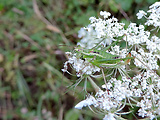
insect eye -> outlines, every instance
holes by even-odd
[[[80,59],[85,60],[83,57],[83,54],[80,58]]]
[[[114,58],[116,59],[120,58],[118,57],[118,56]]]
[[[93,53],[95,53],[99,54],[99,52],[93,51]]]

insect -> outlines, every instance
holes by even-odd
[[[128,53],[125,58],[120,58],[120,56],[111,54],[112,53],[106,52],[111,46],[114,46],[112,45],[116,43],[114,43],[109,46],[103,49],[101,49],[99,50],[98,48],[94,49],[84,49],[80,48],[80,47],[75,49],[75,52],[76,50],[78,56],[80,57],[78,58],[84,59],[88,61],[94,65],[98,67],[117,67],[121,65],[126,65],[132,60],[130,59],[134,59],[134,57],[131,57],[131,53]]]

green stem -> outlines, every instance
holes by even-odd
[[[37,115],[39,120],[42,120],[41,111],[41,109],[43,101],[43,95],[38,102],[37,111]]]
[[[97,93],[98,92],[101,90],[97,85],[92,79],[89,75],[88,77],[87,77],[90,82]]]

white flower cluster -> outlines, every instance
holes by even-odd
[[[126,40],[128,43],[128,45],[134,45],[141,44],[145,42],[149,39],[150,33],[150,32],[144,30],[144,26],[143,25],[139,25],[139,26],[138,28],[136,23],[130,23],[130,25],[128,27],[125,32],[126,36],[124,40]]]
[[[160,40],[157,36],[153,36],[152,35],[151,40],[147,40],[146,43],[147,47],[146,47],[152,54],[152,52],[157,53],[160,51]]]
[[[96,95],[90,95],[84,100],[83,100],[76,105],[75,108],[80,109],[88,106],[92,111],[96,112],[98,110],[106,116],[102,120],[114,120],[119,118],[123,114],[123,109],[126,104],[132,107],[139,107],[138,114],[136,114],[142,117],[142,118],[147,117],[151,119],[157,118],[157,116],[160,116],[160,78],[155,71],[160,68],[158,64],[160,57],[160,38],[156,36],[151,34],[149,31],[145,31],[145,27],[143,25],[139,25],[139,26],[135,23],[130,23],[129,27],[124,30],[124,23],[119,23],[117,19],[113,17],[111,18],[107,18],[112,14],[101,10],[100,15],[104,17],[104,19],[100,18],[96,19],[95,17],[90,17],[91,24],[85,28],[81,28],[79,32],[79,37],[83,39],[77,44],[83,49],[75,53],[67,52],[68,59],[69,60],[65,62],[63,71],[68,73],[68,62],[76,72],[78,77],[82,76],[86,74],[93,77],[96,71],[100,75],[106,84],[102,85],[103,91],[91,80],[90,81],[96,91]],[[139,20],[144,16],[148,19],[145,25],[153,25],[156,27],[160,27],[160,2],[157,2],[151,6],[149,11],[150,16],[147,18],[147,13],[141,10],[137,14]],[[120,74],[120,78],[116,78],[116,72],[118,68]],[[126,42],[126,47],[119,46],[120,44]],[[110,77],[111,79],[105,81],[105,75]],[[132,60],[132,64],[128,63]],[[132,112],[131,110],[125,114]],[[129,51],[132,54],[128,54]],[[133,57],[128,59],[127,57]],[[94,47],[96,49],[94,52]],[[120,64],[124,62],[125,64]],[[131,72],[131,67],[133,69]],[[110,73],[110,71],[114,71]],[[132,71],[137,70],[134,72]]]
[[[118,37],[123,35],[124,33],[124,23],[118,23],[118,22],[117,18],[112,17],[114,18],[107,18],[110,16],[111,15],[110,13],[105,11],[101,11],[100,14],[100,15],[104,17],[106,19],[99,18],[97,19],[94,17],[90,17],[91,24],[89,25],[85,28],[81,28],[78,34],[79,34],[78,37],[80,38],[82,37],[81,41],[76,44],[81,46],[82,47],[86,47],[84,48],[90,49],[94,47],[99,43],[103,44],[104,46],[109,45],[113,40],[114,42],[114,37]]]
[[[96,93],[95,97],[91,96],[87,97],[87,99],[82,101],[75,106],[75,108],[80,109],[82,109],[82,107],[91,106],[91,105],[95,107],[96,108],[100,109],[101,111],[105,111],[106,115],[107,114],[104,119],[104,120],[106,119],[107,120],[109,118],[107,117],[111,115],[110,111],[114,112],[112,114],[117,112],[123,109],[125,105],[125,102],[124,102],[126,98],[130,98],[132,96],[133,92],[134,91],[131,91],[129,87],[130,87],[129,84],[131,81],[129,79],[125,78],[124,77],[124,82],[120,81],[122,80],[117,80],[116,78],[112,78],[108,83],[102,86],[102,87],[106,89],[105,91],[100,90],[100,91]]]
[[[115,91],[122,91],[120,90],[121,86],[120,87],[116,86],[118,87],[113,89],[115,90],[111,92],[110,90],[110,92],[106,91],[102,91],[102,90],[96,93],[95,97],[94,97],[90,95],[87,99],[82,101],[75,106],[75,108],[81,109],[82,107],[94,105],[92,106],[97,107],[103,110],[111,111],[109,110],[111,109],[115,108],[114,109],[121,106],[121,102],[119,102],[125,98],[124,95],[122,93],[118,93]],[[123,96],[121,96],[122,94]]]
[[[136,97],[140,97],[142,98],[140,102],[137,102],[137,106],[141,108],[138,111],[138,115],[144,117],[146,116],[150,118],[151,119],[155,118],[158,115],[160,115],[160,99],[160,95],[159,90],[160,92],[160,85],[159,87],[160,81],[160,77],[154,73],[148,70],[142,74],[142,73],[139,75],[133,78],[133,81],[130,87],[131,88],[132,88],[134,94],[132,95]]]
[[[138,13],[137,14],[138,19],[140,19],[144,16],[146,18],[147,18],[147,22],[144,24],[149,26],[152,25],[155,27],[160,27],[160,2],[157,2],[155,3],[149,7],[149,10],[147,11],[150,15],[147,17],[147,13],[142,10],[138,11],[140,12]]]
[[[70,73],[66,70],[68,69],[68,64],[71,64],[73,68],[77,73],[77,77],[79,77],[83,75],[84,74],[91,75],[95,73],[95,72],[99,72],[100,70],[100,68],[99,68],[95,66],[94,66],[86,60],[82,60],[82,59],[76,57],[77,55],[76,53],[72,54],[71,52],[66,52],[66,54],[68,57],[68,62],[67,60],[64,64],[64,69],[62,69],[63,72],[67,72]]]
[[[157,56],[159,59],[160,56],[156,54],[157,55],[151,54],[153,53],[148,53],[144,52],[144,51],[141,47],[138,52],[134,51],[131,51],[132,55],[133,55],[137,58],[134,59],[134,64],[138,67],[148,69],[158,69],[159,67],[157,64]]]
[[[99,109],[105,113],[106,115],[104,118],[104,120],[108,120],[111,114],[115,117],[117,116],[113,114],[122,114],[117,112],[119,112],[123,109],[126,103],[125,100],[136,102],[137,106],[141,108],[138,111],[138,115],[142,117],[148,117],[151,119],[155,118],[158,115],[160,115],[160,92],[159,94],[160,88],[160,77],[148,70],[149,71],[147,71],[136,76],[131,79],[123,76],[122,79],[123,80],[118,80],[115,78],[110,79],[105,85],[102,85],[102,89],[103,88],[107,89],[104,91],[100,90],[100,91],[96,93],[95,97],[91,96],[87,97],[87,99],[82,101],[75,106],[75,108],[80,109],[87,106],[89,107],[92,106]],[[137,97],[142,98],[140,102],[136,101],[136,98],[139,98]],[[111,112],[112,110],[112,114]]]

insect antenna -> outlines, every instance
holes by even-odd
[[[99,46],[102,44],[99,44],[105,40],[105,38],[101,38],[103,39],[101,41],[97,43],[98,44],[91,49],[97,49],[102,46]]]
[[[115,41],[111,44],[105,48],[104,46],[103,52],[105,49],[105,51],[111,48],[111,46],[117,45],[116,44],[120,41],[118,40],[116,41]]]

